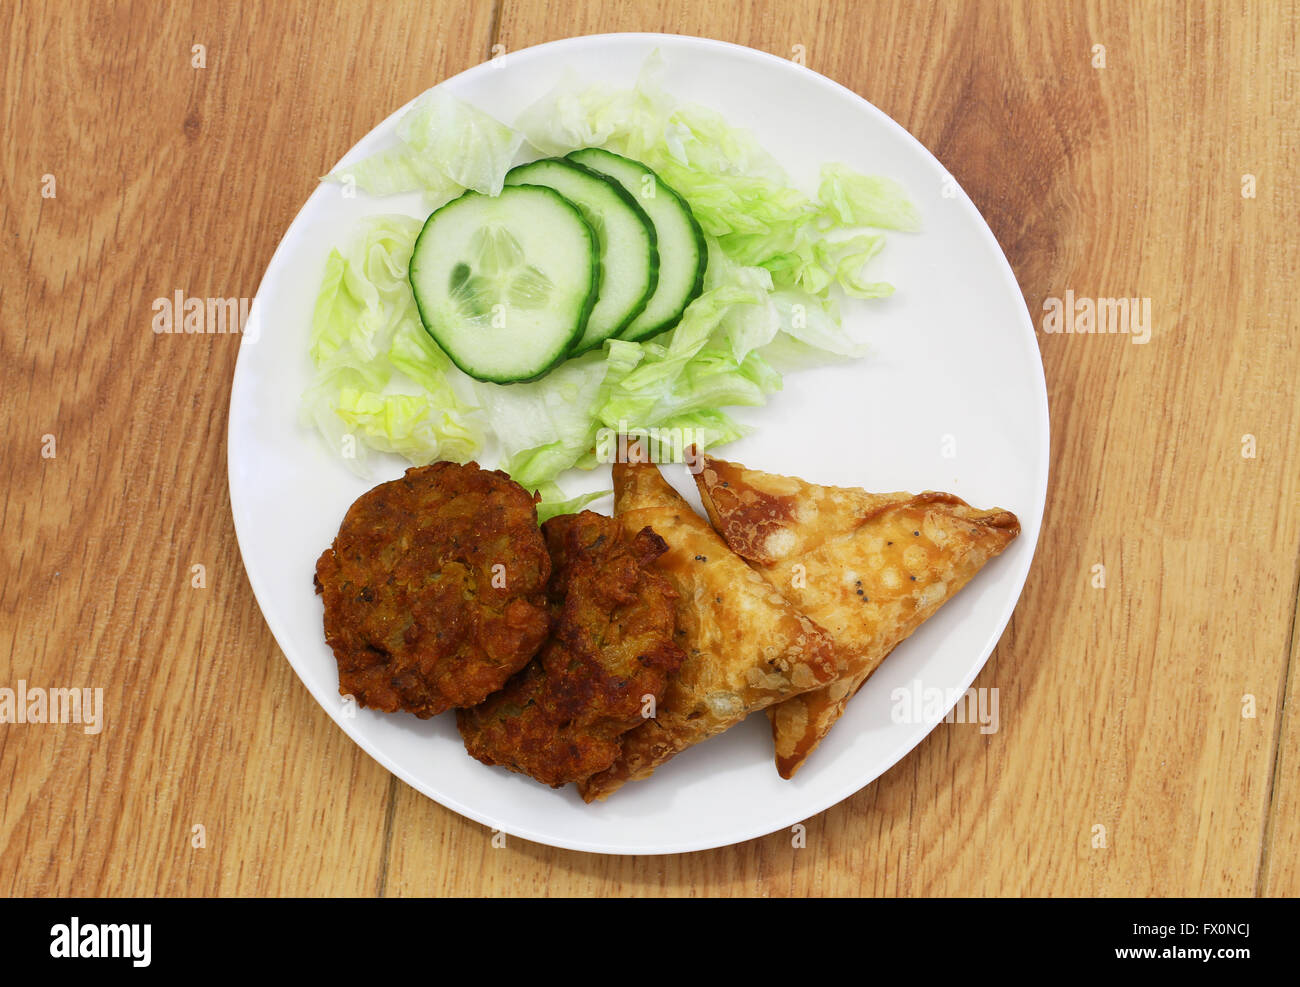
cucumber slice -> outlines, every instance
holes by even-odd
[[[596,237],[576,207],[553,189],[523,185],[504,188],[496,198],[469,191],[430,214],[415,243],[409,269],[409,278],[424,327],[458,367],[476,379],[504,384],[538,378],[567,357],[584,330],[595,299],[599,270]]]
[[[655,291],[642,312],[619,334],[619,338],[634,341],[643,340],[674,327],[689,304],[702,293],[708,256],[703,232],[684,200],[649,168],[638,162],[599,148],[587,148],[569,153],[568,158],[615,179],[635,198],[653,222],[657,234],[660,263],[658,283]]]
[[[654,225],[633,197],[614,179],[563,158],[550,158],[515,167],[505,177],[505,185],[538,185],[552,188],[576,205],[596,234],[600,261],[600,274],[597,298],[583,335],[569,355],[574,356],[597,347],[629,325],[644,309],[658,283],[659,257]]]

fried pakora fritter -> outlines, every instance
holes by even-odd
[[[380,485],[358,498],[347,512],[334,543],[318,559],[315,581],[324,599],[325,636],[338,662],[341,694],[354,696],[359,705],[388,712],[403,710],[425,719],[452,707],[473,706],[498,689],[533,658],[549,634],[550,618],[545,591],[552,568],[531,495],[501,471],[485,471],[476,464],[437,463],[407,470],[402,478]]]
[[[553,518],[542,527],[554,566],[549,594],[555,620],[553,635],[537,658],[502,690],[475,708],[458,710],[457,719],[468,753],[485,763],[504,766],[556,787],[588,777],[611,766],[620,755],[622,735],[644,722],[664,694],[668,678],[684,660],[684,653],[674,642],[676,592],[652,564],[668,547],[648,526],[626,536],[618,520],[590,512]]]

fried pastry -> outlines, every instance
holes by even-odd
[[[838,673],[830,635],[797,609],[732,551],[663,478],[656,466],[646,463],[614,464],[615,515],[626,531],[638,531],[649,525],[669,546],[656,565],[677,591],[677,638],[686,654],[678,673],[671,677],[654,716],[623,736],[621,754],[611,767],[578,784],[585,801],[603,799],[629,780],[644,778],[676,754],[735,725],[751,713],[828,683]]]
[[[789,779],[836,722],[851,697],[892,650],[968,582],[988,560],[1002,552],[1021,530],[1016,515],[1001,509],[978,511],[950,493],[882,494],[812,484],[797,478],[768,474],[707,456],[696,481],[709,517],[728,545],[756,568],[779,593],[827,630],[836,642],[840,672],[832,683],[788,700],[770,709],[778,772]]]

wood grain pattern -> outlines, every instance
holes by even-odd
[[[0,13],[5,134],[0,212],[0,405],[5,486],[0,498],[0,684],[102,686],[107,726],[96,736],[68,727],[0,726],[0,891],[7,894],[1044,895],[1294,895],[1300,892],[1300,746],[1297,608],[1300,603],[1300,341],[1296,337],[1297,13],[1283,6],[978,3],[659,3],[505,1],[472,5],[300,3],[86,6],[10,3]],[[880,780],[807,824],[807,848],[793,849],[788,831],[711,852],[656,858],[595,857],[505,840],[397,783],[332,725],[283,661],[247,587],[230,520],[223,445],[236,338],[155,336],[149,304],[179,288],[194,296],[249,296],[315,178],[396,105],[489,55],[570,35],[630,30],[704,35],[793,56],[873,101],[929,146],[973,198],[1009,256],[1035,319],[1052,296],[1150,297],[1153,331],[1145,346],[1121,335],[1039,335],[1052,409],[1052,480],[1039,554],[1015,617],[976,685],[1000,689],[1000,731],[945,724]],[[191,67],[191,45],[206,45],[206,69]],[[43,175],[55,175],[57,198],[41,198]],[[205,565],[206,589],[192,588],[192,565]],[[193,825],[205,826],[206,848],[191,847]]]

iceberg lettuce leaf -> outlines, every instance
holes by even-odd
[[[861,174],[841,163],[828,163],[822,167],[818,197],[820,205],[819,223],[827,227],[864,226],[913,232],[920,229],[919,215],[900,184],[887,177]]]
[[[401,455],[418,465],[441,459],[467,461],[482,448],[482,435],[471,407],[461,400],[452,384],[453,367],[423,329],[406,274],[411,252],[422,223],[407,216],[379,216],[366,219],[347,249],[329,254],[312,319],[309,353],[315,366],[314,379],[302,399],[301,418],[319,429],[333,451],[358,473],[366,473],[367,448]]]
[[[535,492],[541,495],[537,510],[539,524],[559,515],[577,513],[594,501],[613,494],[612,488],[567,498],[557,484],[548,482],[539,486]]]
[[[398,144],[324,177],[329,181],[352,184],[375,196],[423,190],[431,203],[440,204],[468,188],[489,195],[498,195],[523,141],[523,135],[481,110],[457,98],[439,86],[425,92],[397,124]]]

